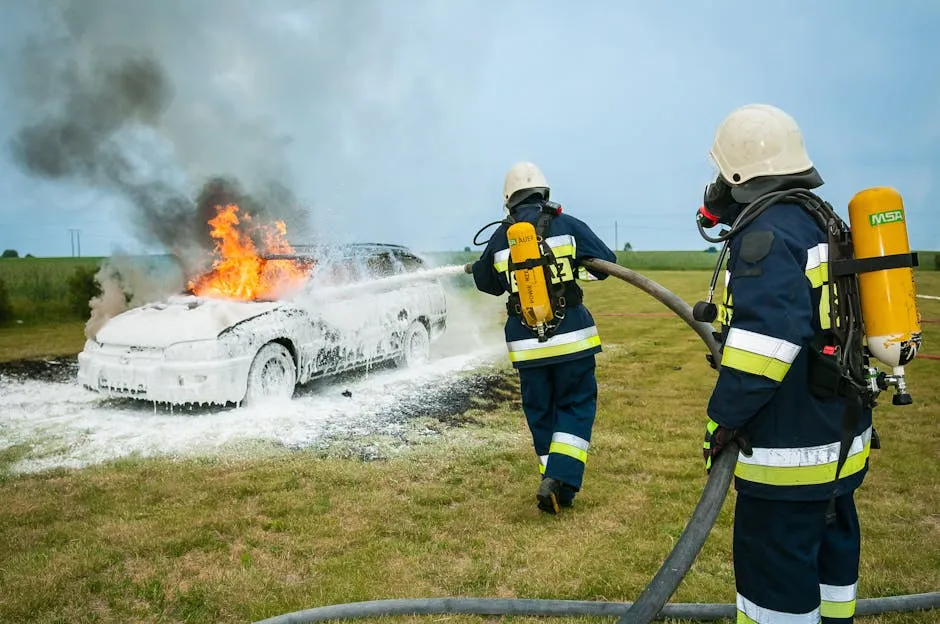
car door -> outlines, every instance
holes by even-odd
[[[363,323],[361,311],[354,298],[346,288],[362,278],[358,265],[348,257],[336,256],[323,261],[317,274],[308,286],[309,291],[304,299],[305,307],[314,338],[307,347],[309,360],[314,374],[325,374],[337,372],[356,365],[357,361],[355,343],[358,326]]]

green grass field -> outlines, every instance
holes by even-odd
[[[17,447],[0,451],[0,622],[248,622],[309,607],[366,600],[458,596],[633,601],[661,564],[694,508],[706,477],[700,456],[705,404],[716,374],[705,363],[703,344],[682,322],[648,296],[613,279],[585,285],[586,301],[596,317],[606,349],[598,358],[599,406],[584,488],[573,509],[555,518],[536,511],[534,497],[539,474],[515,391],[498,409],[465,413],[461,425],[393,456],[368,463],[330,452],[287,452],[250,459],[211,458],[129,459],[89,468],[17,477],[7,470],[25,450]],[[926,592],[940,589],[940,411],[940,361],[922,358],[907,367],[913,406],[877,408],[876,421],[884,448],[872,452],[872,470],[857,496],[863,533],[860,598]],[[731,560],[732,492],[698,560],[672,600],[678,602],[733,602],[735,594]],[[707,271],[656,271],[646,273],[690,302],[700,299],[710,275]],[[358,619],[362,622],[537,623],[545,618],[453,616]],[[862,618],[872,624],[936,623],[937,612]],[[924,323],[924,352],[940,354],[940,324]],[[940,296],[940,273],[918,272],[919,291]],[[940,320],[940,301],[922,300],[923,319]],[[614,620],[582,618],[567,621],[606,622]],[[499,368],[514,383],[515,376],[504,365]]]
[[[42,325],[53,322],[88,319],[88,309],[85,302],[89,297],[89,284],[84,284],[82,278],[87,281],[106,258],[0,258],[0,327],[12,325]],[[617,251],[617,263],[632,269],[642,271],[712,270],[718,254],[703,251]],[[437,265],[466,263],[479,257],[482,248],[469,252],[427,252],[424,256]],[[920,252],[921,270],[940,269],[938,252]],[[166,256],[155,256],[146,261],[156,266],[168,261]]]
[[[7,324],[19,321],[29,326],[80,318],[75,311],[75,303],[70,296],[69,280],[78,270],[93,271],[97,269],[103,259],[99,258],[2,258],[0,262],[0,280],[9,298],[8,302],[11,312]]]

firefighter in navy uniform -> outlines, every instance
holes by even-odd
[[[873,430],[870,406],[857,407],[853,426],[846,427],[849,400],[839,397],[818,398],[811,390],[813,370],[830,327],[827,234],[808,211],[796,203],[776,202],[729,239],[725,295],[717,317],[721,324],[722,354],[718,378],[708,405],[704,449],[706,468],[730,440],[737,441],[740,451],[735,470],[736,502],[733,543],[738,622],[804,624],[853,622],[860,553],[860,527],[853,496],[866,474]],[[777,107],[750,104],[733,111],[717,128],[710,154],[720,174],[707,188],[698,220],[707,227],[721,223],[730,227],[747,205],[781,189],[816,189],[824,183],[805,150],[802,134],[793,118]],[[838,457],[843,440],[851,440],[845,457]],[[837,463],[843,464],[836,480]]]
[[[561,212],[560,206],[549,201],[550,187],[540,170],[531,162],[519,162],[509,170],[504,182],[504,207],[508,216],[492,235],[480,258],[465,267],[480,291],[494,295],[511,294],[507,303],[508,316],[504,329],[510,361],[519,372],[523,410],[530,430],[542,477],[537,493],[538,508],[549,513],[558,513],[560,506],[570,506],[581,487],[596,412],[597,388],[595,373],[595,355],[601,351],[601,341],[592,316],[582,302],[582,291],[576,279],[606,279],[606,274],[591,275],[578,263],[585,258],[597,258],[614,262],[615,255],[584,222]],[[551,251],[550,280],[552,288],[562,294],[560,311],[554,306],[557,325],[549,337],[542,340],[524,323],[516,305],[518,298],[515,276],[511,268],[509,244],[507,237],[508,222],[525,221],[536,224],[536,233]]]

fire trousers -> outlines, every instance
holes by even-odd
[[[594,353],[580,358],[542,366],[519,368],[522,405],[532,437],[535,451],[539,458],[541,473],[566,484],[576,491],[581,488],[596,412],[597,392]]]
[[[836,499],[836,518],[832,524],[826,524],[825,517],[829,501],[785,501],[760,499],[738,493],[734,519],[733,554],[737,594],[737,624],[817,624],[846,624],[854,622],[860,551],[860,527],[852,492]]]

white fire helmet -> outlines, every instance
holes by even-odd
[[[710,154],[722,177],[731,185],[740,185],[756,177],[788,175],[807,171],[814,166],[806,151],[802,134],[796,122],[789,114],[774,106],[762,104],[751,104],[736,109],[729,114],[717,128]]]
[[[504,206],[508,208],[510,199],[517,191],[528,189],[541,192],[544,198],[548,198],[550,188],[543,174],[533,163],[524,161],[515,164],[511,167],[505,178],[503,194],[504,196]]]

